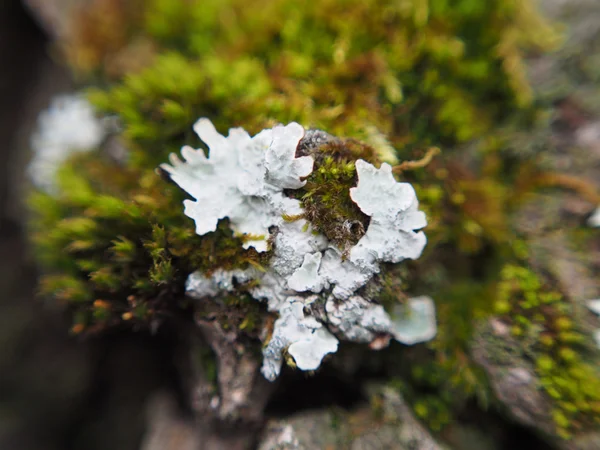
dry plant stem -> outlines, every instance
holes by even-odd
[[[572,175],[560,173],[542,173],[537,178],[537,184],[541,186],[561,187],[572,190],[576,192],[588,201],[595,205],[600,204],[600,194],[597,189],[592,183],[585,179]]]
[[[266,381],[260,374],[261,359],[258,352],[240,342],[235,331],[224,330],[217,321],[197,320],[196,323],[204,342],[199,345],[209,345],[215,354],[217,366],[217,391],[216,394],[203,373],[202,368],[193,368],[196,373],[192,406],[196,415],[203,443],[203,450],[223,449],[242,450],[251,448],[263,423],[263,412],[274,385]]]
[[[440,154],[441,150],[437,147],[430,147],[427,151],[424,157],[418,160],[412,161],[406,161],[400,164],[393,167],[393,173],[399,173],[403,171],[409,170],[413,170],[418,168],[422,168],[428,165],[436,155]]]

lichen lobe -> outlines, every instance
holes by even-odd
[[[302,127],[296,123],[265,130],[251,138],[242,128],[230,129],[229,135],[225,137],[219,134],[210,120],[201,117],[194,126],[194,130],[210,150],[207,158],[202,149],[195,150],[187,146],[182,149],[183,162],[176,155],[171,155],[169,164],[161,165],[175,183],[192,196],[194,200],[185,200],[185,214],[195,221],[197,234],[202,235],[216,230],[218,221],[227,217],[235,233],[246,237],[243,248],[253,247],[259,252],[268,251],[269,227],[280,225],[282,214],[297,214],[300,208],[298,201],[282,196],[283,189],[294,189],[303,186],[302,178],[312,171],[312,157],[295,158],[295,150],[304,132]]]

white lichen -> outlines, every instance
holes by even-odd
[[[320,365],[325,355],[337,351],[338,341],[319,321],[304,312],[305,306],[317,297],[310,297],[306,299],[300,297],[289,297],[287,302],[279,311],[280,316],[275,322],[273,332],[268,344],[263,350],[264,360],[262,370],[263,375],[269,380],[274,380],[279,375],[283,361],[283,355],[285,350],[292,356],[297,367],[301,370],[316,370]]]
[[[409,299],[405,305],[399,305],[394,311],[393,318],[394,330],[393,335],[396,340],[407,345],[412,345],[423,342],[429,341],[435,337],[437,333],[437,325],[435,313],[435,306],[433,300],[427,296],[421,296]]]
[[[302,265],[292,274],[288,280],[288,286],[292,289],[298,292],[312,291],[318,293],[325,287],[326,282],[318,273],[322,258],[322,253],[306,253]]]
[[[287,304],[287,299],[296,293],[285,288],[285,279],[278,275],[274,271],[269,270],[256,279],[260,281],[259,285],[251,290],[252,296],[258,300],[266,301],[268,306],[268,310],[275,313]]]
[[[283,196],[283,189],[302,187],[304,183],[301,178],[311,174],[313,163],[312,157],[295,158],[295,150],[305,130],[296,123],[265,130],[253,137],[240,128],[230,129],[227,138],[219,134],[209,119],[201,118],[194,126],[194,130],[209,149],[209,157],[205,155],[203,150],[185,146],[181,152],[184,163],[173,153],[170,158],[171,165],[166,164],[160,165],[177,184],[196,200],[185,200],[185,214],[195,221],[197,234],[202,235],[216,230],[218,221],[227,217],[234,232],[248,237],[243,248],[253,247],[260,252],[268,251],[269,228],[281,224],[283,214],[297,214],[300,210],[299,201]]]
[[[600,299],[594,299],[586,302],[589,309],[595,314],[599,316],[600,316]],[[593,332],[593,336],[596,344],[599,349],[600,347],[600,327]]]
[[[56,189],[55,177],[58,167],[73,153],[88,151],[97,148],[105,137],[107,132],[105,124],[102,120],[96,117],[93,107],[83,96],[76,94],[56,96],[51,103],[50,107],[39,115],[37,128],[31,139],[31,145],[33,152],[33,156],[28,168],[29,177],[37,187],[51,193]]]
[[[355,264],[349,260],[344,260],[339,249],[333,248],[329,248],[324,253],[320,270],[320,276],[326,279],[330,284],[334,285],[332,293],[336,298],[343,299],[347,299],[358,289],[366,284],[372,277],[378,268],[375,264],[364,265],[360,264]]]
[[[283,222],[278,228],[278,232],[275,237],[274,242],[274,255],[271,261],[271,268],[280,276],[287,279],[297,270],[299,269],[304,262],[305,255],[320,252],[324,250],[328,247],[328,240],[322,235],[314,233],[312,229],[306,221],[302,219],[290,222]]]
[[[270,380],[276,379],[286,355],[292,358],[296,367],[302,370],[317,370],[325,355],[337,351],[338,337],[355,342],[371,343],[392,337],[408,345],[431,339],[435,334],[435,318],[433,302],[427,298],[412,299],[392,318],[376,300],[357,294],[380,270],[380,262],[394,263],[419,257],[426,243],[422,229],[426,224],[425,214],[419,211],[415,191],[409,184],[395,181],[388,163],[378,169],[361,159],[356,162],[358,185],[350,190],[350,197],[370,219],[369,227],[357,244],[344,252],[322,235],[315,232],[305,219],[284,220],[285,215],[301,216],[303,211],[298,200],[287,197],[284,189],[300,189],[313,168],[312,157],[296,157],[296,150],[305,130],[295,123],[266,130],[251,138],[243,129],[231,129],[228,137],[221,136],[207,119],[200,119],[193,128],[210,149],[208,158],[203,151],[184,147],[181,152],[185,162],[172,155],[170,164],[162,166],[176,183],[194,198],[185,202],[185,214],[195,220],[197,233],[202,235],[215,230],[219,220],[227,218],[235,234],[246,235],[244,247],[252,246],[260,252],[268,250],[267,237],[272,245],[272,255],[265,270],[252,269],[230,271],[215,270],[210,277],[198,272],[189,276],[186,289],[190,296],[201,300],[235,290],[236,286],[253,281],[248,291],[256,300],[266,301],[269,311],[279,313],[271,336],[263,350],[263,375]]]
[[[594,227],[596,228],[600,227],[600,206],[598,206],[592,213],[588,219],[587,222],[590,227]]]
[[[353,296],[345,300],[341,301],[332,296],[327,300],[325,308],[328,320],[345,339],[356,342],[368,343],[373,341],[378,334],[393,334],[393,324],[389,316],[381,305],[369,301],[359,296]]]
[[[596,314],[600,316],[600,299],[592,299],[594,300],[589,300],[587,301],[587,305],[590,310]]]
[[[375,265],[380,261],[393,263],[397,263],[405,259],[415,259],[420,256],[426,244],[426,238],[423,232],[417,231],[426,226],[427,222],[424,213],[418,210],[418,203],[414,189],[410,184],[397,182],[394,178],[390,164],[383,163],[379,169],[361,159],[355,163],[359,181],[357,187],[350,189],[351,198],[358,205],[362,212],[371,217],[370,223],[366,233],[350,253],[350,260],[357,265],[367,267]]]
[[[372,342],[377,335],[388,334],[398,341],[406,345],[412,345],[433,339],[437,332],[435,313],[435,306],[432,299],[426,296],[417,297],[408,299],[407,304],[399,304],[393,312],[393,316],[391,318],[381,305],[371,302],[359,296],[353,296],[344,301],[339,301],[332,296],[327,301],[325,308],[329,322],[342,334],[344,338],[356,342]]]
[[[186,291],[191,297],[199,299],[210,297],[214,297],[224,292],[231,292],[235,290],[236,286],[257,278],[258,271],[252,268],[247,270],[239,270],[227,271],[220,269],[215,270],[209,278],[198,272],[191,273],[186,282]]]

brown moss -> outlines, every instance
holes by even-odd
[[[227,296],[208,299],[204,300],[197,305],[197,317],[203,320],[216,320],[224,330],[228,330],[235,331],[237,336],[242,335],[249,338],[259,340],[264,327],[270,316],[267,312],[266,307],[263,303],[259,302],[248,294],[243,292],[244,287],[240,287],[241,292]]]

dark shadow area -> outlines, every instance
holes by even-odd
[[[479,431],[491,441],[495,443],[499,449],[512,450],[555,450],[557,449],[532,430],[523,426],[510,421],[504,416],[490,408],[484,411],[479,407],[475,401],[471,401],[466,404],[464,409],[457,415],[456,419],[464,426],[471,426]]]
[[[340,379],[330,367],[327,367],[312,376],[302,372],[284,369],[279,383],[266,409],[266,415],[272,417],[285,417],[306,410],[311,410],[332,407],[339,407],[350,410],[367,401],[362,391],[362,383]]]
[[[10,230],[5,228],[6,214],[9,202],[14,202],[16,199],[9,199],[11,188],[10,183],[14,178],[11,172],[18,169],[12,164],[14,156],[13,152],[16,139],[23,117],[26,113],[27,94],[34,89],[43,66],[48,63],[45,48],[47,41],[43,33],[26,12],[20,1],[16,0],[4,0],[0,6],[0,71],[0,139],[1,145],[0,152],[0,231],[4,237]]]
[[[170,392],[176,391],[177,382],[172,361],[173,336],[163,333],[153,337],[146,333],[116,332],[86,340],[74,339],[68,332],[70,320],[65,313],[36,297],[37,270],[29,254],[25,224],[25,170],[29,155],[29,138],[40,110],[46,107],[53,96],[70,90],[72,83],[65,71],[50,59],[48,49],[50,43],[19,0],[7,0],[0,4],[0,174],[0,449],[13,450],[98,450],[113,449],[131,450],[138,447],[146,425],[146,406],[153,393],[159,390]]]

